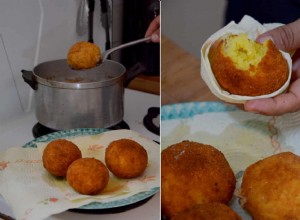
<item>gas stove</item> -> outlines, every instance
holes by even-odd
[[[36,138],[41,137],[41,136],[49,134],[55,132],[59,131],[47,127],[43,125],[38,122],[38,123],[35,124],[32,129],[32,133],[35,139]],[[106,129],[111,130],[128,129],[130,129],[129,125],[123,120],[121,122]]]
[[[159,96],[150,94],[128,89],[125,89],[124,100],[124,123],[132,130],[136,131],[150,139],[159,142],[160,136],[147,129],[143,123],[144,119],[148,112],[149,108],[158,107],[160,106],[160,100]],[[96,210],[94,214],[90,212],[87,213],[67,211],[50,217],[47,219],[62,219],[66,220],[71,219],[97,219],[102,218],[107,220],[120,219],[129,220],[138,219],[151,220],[160,218],[160,199],[159,192],[151,198],[149,200],[123,210],[116,212],[112,211],[100,212]],[[37,122],[33,110],[29,112],[21,114],[0,125],[0,150],[2,151],[15,146],[21,146],[34,139],[32,131]],[[4,213],[7,215],[13,216],[12,210],[0,195],[0,213]]]

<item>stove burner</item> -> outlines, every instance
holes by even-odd
[[[130,129],[129,125],[123,120],[121,122],[115,125],[108,128],[108,129],[113,130],[126,129]]]
[[[160,128],[159,121],[160,121],[158,117],[159,117],[160,112],[160,108],[158,107],[150,107],[148,110],[147,114],[144,118],[143,121],[145,127],[150,131],[157,135],[160,135]]]
[[[32,131],[34,138],[37,138],[44,135],[52,133],[57,131],[59,130],[55,130],[42,125],[43,124],[37,123],[36,123],[32,129]]]
[[[34,138],[37,138],[41,136],[49,134],[55,132],[60,131],[58,130],[52,129],[45,126],[39,123],[37,123],[33,126],[32,131]],[[124,121],[122,120],[121,122],[115,125],[108,128],[107,129],[113,130],[126,129],[130,129],[129,125]]]

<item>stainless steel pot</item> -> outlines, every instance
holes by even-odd
[[[22,70],[24,80],[35,90],[35,112],[37,120],[43,125],[49,128],[57,130],[61,130],[73,128],[94,128],[96,127],[107,128],[117,124],[123,120],[124,110],[123,102],[124,98],[124,88],[129,81],[145,69],[140,66],[135,66],[135,68],[127,72],[123,65],[117,62],[109,60],[105,60],[102,64],[94,68],[80,71],[74,70],[69,67],[66,60],[56,60],[39,64],[31,71]]]

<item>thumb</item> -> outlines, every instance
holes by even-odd
[[[257,40],[258,42],[262,42],[266,40],[267,39],[271,39],[274,43],[279,49],[287,52],[300,48],[300,19],[286,25],[284,25],[268,31],[259,36],[258,36]]]

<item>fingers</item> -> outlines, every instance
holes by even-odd
[[[294,82],[293,83],[288,93],[285,93],[277,96],[273,98],[260,99],[248,101],[249,102],[245,103],[244,108],[246,111],[263,114],[264,115],[270,115],[274,116],[294,112],[300,109],[300,81],[299,79]]]
[[[269,115],[273,116],[280,115],[291,111],[290,110],[289,108],[288,110],[284,99],[281,98],[280,101],[270,98],[266,98],[268,99],[261,99],[248,101],[244,106],[245,111],[254,112],[252,113],[257,113],[265,115]],[[276,97],[278,100],[279,95],[278,97]]]
[[[266,32],[259,36],[257,39],[258,42],[262,42],[266,40],[267,39],[271,39],[280,50],[287,51],[287,52],[291,51],[300,47],[300,19],[299,19],[294,22],[287,24]]]
[[[161,42],[160,41],[160,32],[161,31],[157,30],[151,35],[151,41],[155,43]]]
[[[145,34],[145,37],[151,36],[151,41],[154,42],[159,42],[160,40],[160,16],[157,16],[150,24]]]
[[[244,108],[246,111],[258,113],[266,115],[281,115],[285,113],[294,112],[300,109],[300,78],[299,80],[300,72],[299,68],[300,66],[300,60],[296,56],[299,51],[295,51],[300,47],[300,18],[294,22],[287,24],[266,32],[259,36],[256,40],[259,42],[263,42],[267,39],[271,39],[279,49],[288,52],[292,51],[297,52],[294,54],[293,71],[293,79],[289,89],[287,93],[279,95],[273,98],[253,100],[245,103]]]

